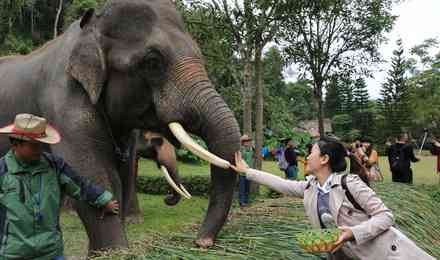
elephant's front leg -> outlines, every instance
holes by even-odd
[[[62,157],[78,174],[86,177],[95,184],[99,185],[112,192],[116,200],[121,201],[121,181],[118,172],[118,163],[114,151],[113,143],[103,121],[99,116],[90,111],[85,111],[79,112],[71,113],[67,112],[64,116],[64,122],[58,125],[63,138],[60,144],[54,146],[52,150],[56,154]],[[75,207],[87,231],[89,239],[89,252],[106,248],[125,247],[128,245],[123,223],[118,215],[107,215],[102,219],[102,210],[96,209],[90,206],[85,202],[75,202]],[[77,120],[68,120],[74,118]]]

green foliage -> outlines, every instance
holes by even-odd
[[[268,95],[282,97],[286,95],[286,84],[284,81],[283,70],[285,63],[281,53],[276,47],[272,47],[264,54],[263,65],[263,77],[265,88],[269,91]]]
[[[207,162],[205,161],[198,156],[194,155],[192,152],[187,149],[183,147],[181,148],[176,150],[177,158],[180,161],[188,163],[199,164],[203,164]],[[192,136],[193,140],[195,140],[195,142],[201,146],[206,149],[208,149],[206,144],[202,139],[197,136]]]
[[[388,73],[387,82],[383,84],[383,87],[381,91],[381,96],[382,114],[385,119],[385,134],[388,136],[396,136],[411,124],[410,119],[411,116],[409,108],[410,89],[406,81],[405,74],[408,68],[408,64],[404,56],[404,51],[402,41],[398,39],[397,44],[397,48],[393,53],[392,64],[392,68]]]
[[[286,54],[301,70],[305,76],[313,80],[314,94],[317,104],[322,104],[323,88],[334,74],[353,74],[354,71],[365,74],[369,72],[371,64],[378,63],[380,55],[378,51],[379,46],[385,39],[384,34],[390,30],[396,18],[391,12],[393,0],[367,0],[363,1],[339,0],[313,1],[303,0],[287,1],[286,7],[289,11],[285,27],[283,38],[287,43]],[[322,121],[323,112],[318,110],[318,116]]]
[[[78,19],[82,17],[82,16],[87,10],[92,8],[94,9],[98,9],[104,5],[105,1],[106,0],[72,0],[72,2],[67,8],[64,21],[65,21],[64,26],[66,29],[73,22]]]
[[[32,42],[32,40],[20,37],[15,36],[15,35],[11,33],[7,35],[3,44],[0,48],[0,54],[3,55],[8,55],[19,54],[24,55],[29,53],[33,50],[34,46]]]
[[[325,106],[328,110],[327,115],[332,116],[333,119],[332,124],[336,134],[345,140],[350,141],[360,137],[371,137],[374,129],[374,112],[370,102],[366,83],[364,78],[360,77],[354,80],[347,75],[340,77],[333,76],[326,90],[328,90],[325,101]]]
[[[332,122],[335,134],[342,137],[346,135],[351,129],[352,123],[352,119],[350,115],[348,114],[337,114],[332,118]]]
[[[343,94],[343,90],[336,77],[332,77],[327,86],[327,92],[325,98],[325,113],[326,117],[331,118],[337,114],[339,113],[343,113],[343,108],[342,110],[344,98],[342,94]]]
[[[171,190],[170,186],[164,177],[160,176],[138,176],[137,181],[137,191],[140,192],[150,194],[169,194]],[[182,176],[181,181],[189,193],[196,196],[205,196],[209,194],[210,186],[210,175],[204,176]]]
[[[266,136],[266,141],[265,145],[266,145],[271,148],[274,148],[279,146],[281,142],[282,139],[288,138],[292,138],[292,139],[296,145],[296,147],[299,151],[301,153],[299,154],[304,156],[307,152],[307,146],[312,140],[312,139],[309,133],[305,132],[295,132],[291,129],[286,129],[286,131],[280,132],[275,134],[269,135]]]
[[[313,94],[313,88],[311,82],[306,80],[300,80],[294,83],[288,83],[286,87],[286,96],[288,103],[288,108],[291,112],[297,119],[297,121],[312,120],[310,119],[316,118],[317,113],[316,108],[314,101]]]
[[[433,39],[426,39],[423,43],[412,48],[410,53],[417,55],[419,62],[412,63],[411,73],[412,71],[412,77],[408,79],[407,84],[409,85],[411,110],[413,114],[410,130],[417,135],[423,135],[422,130],[424,128],[429,128],[430,132],[440,138],[440,126],[438,122],[440,122],[440,46],[437,40]],[[437,51],[437,55],[430,55],[430,53]]]

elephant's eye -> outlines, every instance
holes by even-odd
[[[141,65],[148,74],[148,78],[160,79],[164,77],[166,72],[166,63],[164,57],[157,51],[150,51],[144,58]]]

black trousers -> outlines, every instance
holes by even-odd
[[[394,182],[398,182],[412,184],[413,182],[413,173],[411,168],[406,168],[408,169],[396,170],[392,171],[392,181]]]

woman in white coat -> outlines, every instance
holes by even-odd
[[[311,223],[314,228],[325,228],[338,225],[342,232],[337,242],[338,250],[329,255],[327,259],[360,259],[383,260],[387,259],[412,260],[435,259],[421,249],[401,232],[392,226],[394,221],[392,213],[369,186],[362,167],[356,174],[342,175],[336,173],[345,171],[347,166],[345,158],[347,154],[343,145],[334,138],[324,137],[313,145],[311,152],[307,159],[307,166],[306,171],[314,176],[307,181],[296,181],[286,180],[274,175],[264,172],[249,168],[243,161],[240,154],[236,153],[236,166],[231,167],[240,174],[245,174],[248,179],[288,195],[304,198],[304,205],[305,211]]]

